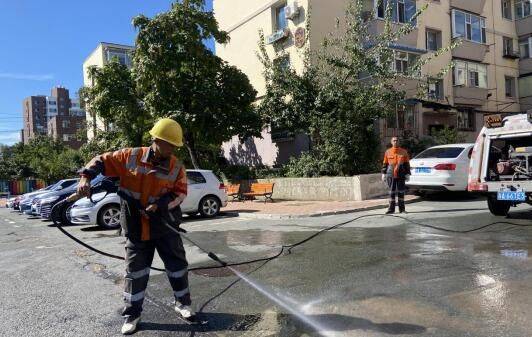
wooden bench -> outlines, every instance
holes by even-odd
[[[241,199],[240,186],[240,184],[234,184],[230,185],[227,185],[225,188],[227,196],[234,198],[230,201],[236,201]]]
[[[242,194],[245,198],[249,198],[251,199],[257,196],[262,196],[265,198],[264,201],[265,203],[268,199],[272,202],[274,201],[272,198],[274,183],[252,183],[250,187],[250,191]]]

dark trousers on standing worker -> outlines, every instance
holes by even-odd
[[[123,316],[138,317],[141,313],[151,266],[155,250],[156,249],[164,264],[176,301],[181,304],[186,305],[191,305],[191,299],[188,284],[188,266],[182,241],[179,235],[175,234],[168,234],[149,241],[133,241],[128,238],[125,246],[126,252],[126,274],[124,284],[124,297],[125,307],[123,311]]]
[[[396,202],[396,196],[397,198],[397,202],[400,212],[405,212],[405,205],[404,198],[406,189],[405,184],[405,179],[400,179],[391,177],[387,177],[387,181],[390,192],[389,193],[389,207],[388,212],[392,213],[395,212]]]

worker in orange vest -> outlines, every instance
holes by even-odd
[[[124,196],[121,200],[121,226],[126,239],[125,250],[126,272],[124,284],[124,297],[125,307],[122,314],[126,318],[121,330],[124,335],[134,333],[140,320],[143,302],[155,249],[163,261],[175,298],[175,310],[185,319],[194,321],[194,313],[190,306],[191,300],[188,282],[188,273],[185,252],[180,236],[160,223],[161,217],[157,216],[158,212],[176,209],[183,201],[187,194],[187,180],[185,168],[172,153],[176,147],[183,147],[183,135],[181,127],[175,120],[165,118],[158,121],[150,131],[153,141],[150,147],[128,148],[102,154],[92,159],[80,172],[81,178],[78,188],[78,195],[88,195],[90,191],[90,180],[99,174],[120,178],[119,194]],[[135,206],[126,200],[135,201]]]
[[[405,213],[405,204],[404,199],[406,187],[405,182],[411,174],[410,170],[409,155],[407,151],[399,146],[399,142],[398,137],[392,137],[391,142],[392,147],[385,151],[382,168],[382,180],[387,183],[390,190],[389,197],[390,195],[389,206],[386,214],[391,214],[395,212],[396,201],[396,194],[397,196],[399,209],[400,213]]]

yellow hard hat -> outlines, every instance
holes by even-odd
[[[181,126],[175,121],[169,118],[163,118],[156,122],[152,129],[149,132],[151,136],[157,139],[163,140],[177,147],[183,146],[183,134]]]

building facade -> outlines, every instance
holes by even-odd
[[[446,126],[454,127],[463,133],[468,141],[474,140],[483,124],[483,115],[491,113],[517,113],[532,108],[532,33],[532,19],[529,0],[395,0],[386,0],[379,6],[377,0],[365,0],[364,18],[370,21],[370,34],[377,34],[383,31],[386,6],[392,6],[392,18],[395,28],[409,21],[416,11],[427,3],[427,8],[416,21],[416,28],[391,47],[395,52],[394,69],[399,72],[404,71],[418,58],[426,56],[458,39],[462,41],[459,46],[426,64],[421,71],[432,78],[453,61],[456,66],[441,79],[429,81],[427,95],[420,99],[414,98],[419,83],[406,81],[406,92],[411,97],[386,119],[378,123],[383,145],[393,136],[427,136]],[[231,40],[227,45],[216,45],[216,54],[247,74],[259,97],[265,93],[265,84],[262,74],[263,68],[256,55],[258,48],[258,30],[264,30],[268,51],[273,57],[275,49],[287,51],[290,67],[299,72],[303,70],[302,47],[317,50],[325,36],[333,30],[337,17],[343,17],[349,0],[301,0],[297,1],[225,0],[214,0],[214,12],[221,28],[230,34]],[[224,145],[225,156],[231,161],[237,163],[239,157],[248,158],[250,151],[266,165],[272,166],[285,163],[289,157],[309,147],[300,137],[264,130],[262,139],[252,139],[241,145],[236,139]],[[306,46],[301,46],[301,36],[305,36],[309,9],[312,13],[310,24],[311,33]]]
[[[84,62],[83,65],[84,86],[89,87],[93,85],[92,79],[89,76],[88,70],[92,67],[97,67],[101,68],[115,58],[122,64],[131,67],[131,60],[134,47],[130,46],[111,43],[101,42],[91,53]],[[106,131],[109,129],[110,125],[103,120],[101,118],[90,112],[90,108],[88,105],[86,108],[87,132],[87,138],[90,140],[96,136],[97,131]]]
[[[68,146],[77,149],[83,144],[79,137],[78,133],[85,128],[85,112],[80,106],[79,99],[71,99],[69,95],[69,90],[63,87],[59,86],[52,88],[50,97],[45,95],[27,97],[23,102],[23,120],[24,126],[21,139],[27,145],[31,139],[39,135],[48,135],[55,139],[61,140]]]

